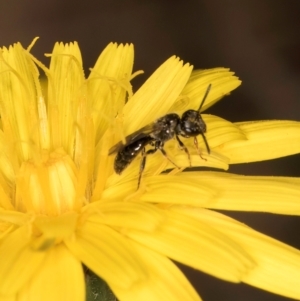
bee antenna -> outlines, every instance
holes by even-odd
[[[210,91],[212,84],[209,84],[204,96],[201,103],[199,108],[198,111],[199,113],[201,109]]]
[[[208,144],[207,140],[203,132],[199,133],[201,134],[205,143],[207,150],[208,154],[210,154],[210,148]]]

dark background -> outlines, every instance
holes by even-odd
[[[120,43],[130,42],[134,43],[136,53],[134,70],[144,69],[146,75],[140,77],[133,83],[139,85],[166,59],[174,54],[191,63],[197,68],[230,67],[243,81],[243,85],[218,104],[210,108],[208,112],[232,121],[268,119],[283,119],[300,120],[300,34],[300,1],[296,0],[177,0],[112,0],[94,1],[54,0],[50,1],[28,0],[1,0],[0,5],[0,45],[6,45],[19,41],[27,47],[35,36],[41,37],[31,52],[46,63],[43,54],[51,52],[55,41],[67,42],[77,40],[81,48],[85,70],[92,67],[103,48],[111,41]],[[242,284],[238,285],[224,282],[190,269],[183,268],[204,300],[246,300],[282,301],[287,299]],[[259,230],[294,246],[300,249],[300,239],[299,234],[300,218],[275,215],[244,213],[229,213],[234,217]],[[299,166],[300,156],[296,155],[282,159],[248,165],[232,166],[230,171],[235,173],[257,175],[300,176]]]

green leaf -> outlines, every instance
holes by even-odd
[[[87,269],[86,274],[86,300],[89,301],[117,301],[117,299],[112,292],[107,284],[100,278],[91,271]]]

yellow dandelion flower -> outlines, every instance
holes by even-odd
[[[133,63],[133,46],[109,44],[102,53],[87,80],[84,76],[80,51],[77,43],[63,44],[57,43],[50,55],[51,61],[49,69],[30,53],[32,45],[25,49],[19,43],[0,50],[0,227],[1,231],[0,250],[0,300],[85,300],[85,286],[82,263],[103,279],[119,300],[200,300],[199,296],[172,260],[183,263],[227,281],[242,282],[291,298],[300,299],[300,251],[260,233],[211,209],[257,211],[298,215],[300,211],[299,178],[248,177],[219,172],[181,172],[158,152],[148,157],[140,188],[136,191],[140,160],[135,159],[120,176],[114,172],[114,156],[108,156],[111,147],[119,141],[125,141],[125,137],[170,112],[181,114],[188,109],[196,109],[208,86],[212,86],[202,109],[206,109],[238,86],[240,82],[229,69],[219,68],[192,72],[192,67],[174,56],[162,64],[136,93],[132,92],[130,81],[136,74],[132,73]],[[208,129],[206,135],[211,152],[207,152],[204,142],[199,138],[202,159],[195,148],[193,139],[182,139],[190,153],[191,165],[227,169],[229,164],[258,161],[294,154],[300,152],[300,123],[290,121],[271,121],[233,124],[219,117],[202,114]],[[170,141],[164,146],[168,156],[182,168],[191,166],[186,153],[178,148],[176,141]],[[47,77],[47,87],[41,84],[38,76],[41,69]]]

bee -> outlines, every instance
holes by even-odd
[[[114,169],[117,174],[121,174],[141,152],[142,156],[140,165],[138,181],[138,190],[140,185],[142,174],[145,168],[147,155],[154,154],[158,149],[165,158],[169,160],[175,167],[180,168],[168,156],[164,148],[164,143],[175,137],[180,147],[187,155],[191,167],[191,161],[188,149],[180,139],[179,136],[186,138],[194,137],[194,144],[200,157],[204,160],[207,160],[202,157],[198,144],[197,136],[200,135],[202,136],[208,153],[210,154],[210,149],[205,135],[206,131],[206,125],[201,116],[200,111],[208,95],[211,88],[211,84],[209,84],[198,110],[188,110],[183,113],[181,117],[177,114],[173,113],[167,114],[148,125],[131,134],[125,138],[126,142],[124,145],[121,141],[112,147],[109,151],[109,155],[117,153],[114,162]],[[151,145],[151,149],[146,150],[146,146]]]

